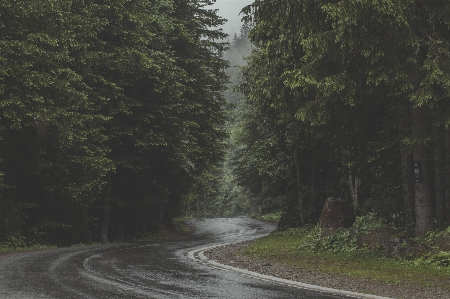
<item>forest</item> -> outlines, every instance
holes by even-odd
[[[280,210],[292,220],[295,227],[317,222],[324,202],[328,197],[341,198],[351,202],[356,215],[372,214],[398,227],[410,228],[415,236],[423,236],[432,229],[449,227],[450,223],[450,7],[449,1],[341,0],[304,1],[300,0],[257,0],[243,9],[244,19],[251,28],[249,36],[253,46],[234,89],[242,93],[242,97],[235,106],[234,115],[235,122],[229,128],[232,146],[226,160],[225,169],[233,174],[232,180],[239,186],[239,192],[230,184],[224,188],[226,196],[234,203],[229,210],[242,210],[246,207],[256,208],[256,213]]]
[[[224,71],[228,64],[222,57],[226,44],[223,32],[215,28],[225,21],[209,8],[210,0],[121,0],[19,1],[1,0],[0,5],[0,169],[1,173],[0,202],[0,242],[19,244],[26,242],[48,243],[60,246],[82,243],[120,241],[151,230],[181,214],[183,199],[201,174],[221,160],[226,134],[222,128],[225,121],[224,107],[226,102],[222,94],[227,77]]]
[[[242,11],[244,22],[240,32],[230,38],[218,27],[226,21],[209,7],[214,0],[122,0],[14,1],[0,0],[0,243],[21,240],[62,246],[80,243],[122,241],[172,223],[173,218],[187,215],[196,217],[254,215],[275,212],[289,216],[297,227],[317,223],[324,201],[329,197],[342,198],[351,203],[356,215],[373,214],[387,222],[411,229],[416,236],[423,236],[430,230],[450,226],[450,3],[445,0],[422,1],[414,0],[256,0]]]

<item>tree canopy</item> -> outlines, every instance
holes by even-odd
[[[222,58],[225,34],[215,27],[225,22],[208,7],[210,0],[181,0],[173,1],[151,0],[102,0],[38,1],[0,1],[0,97],[1,141],[0,240],[10,240],[16,236],[63,244],[120,239],[150,230],[180,214],[181,202],[197,176],[221,159],[225,134],[223,130],[225,100],[221,93],[227,78],[224,71],[228,63]]]
[[[283,195],[282,206],[296,217],[299,225],[316,220],[325,197],[342,197],[351,200],[357,214],[375,210],[385,217],[400,219],[405,224],[415,224],[416,235],[421,236],[433,227],[433,218],[437,216],[440,226],[450,223],[448,187],[450,183],[450,175],[448,165],[449,148],[444,141],[449,139],[449,72],[450,52],[449,43],[450,7],[447,1],[382,1],[360,0],[349,1],[257,0],[243,10],[247,21],[254,26],[249,35],[255,47],[242,73],[244,81],[239,87],[245,96],[246,108],[254,117],[245,116],[242,120],[240,146],[236,171],[240,185],[259,188],[255,192],[263,197],[279,198]],[[266,175],[271,175],[271,179],[261,179]],[[413,170],[419,173],[415,179]],[[274,194],[266,193],[270,190],[275,190]]]

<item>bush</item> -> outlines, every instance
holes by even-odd
[[[416,260],[415,263],[417,265],[431,265],[439,267],[449,267],[450,265],[450,252],[441,251],[441,252],[434,254],[429,254],[422,257]]]
[[[363,249],[359,249],[358,242],[359,237],[385,225],[383,221],[376,217],[375,213],[370,213],[364,216],[357,217],[355,222],[351,228],[340,228],[335,232],[328,236],[322,236],[322,232],[321,227],[317,226],[307,232],[307,235],[303,244],[298,248],[301,250],[320,251],[324,251],[336,253],[341,252],[353,252]]]
[[[274,213],[270,213],[262,215],[252,215],[252,218],[265,220],[268,221],[274,222],[278,222],[281,216],[281,212],[272,212]]]
[[[271,233],[271,235],[278,236],[301,236],[308,232],[308,229],[306,228],[289,228],[288,230],[282,231],[276,230]]]
[[[321,237],[321,230],[318,226],[311,231],[305,239],[305,242],[298,249],[309,250],[324,251],[336,253],[341,252],[353,252],[358,250],[358,235],[354,229],[339,228],[336,232],[330,235],[325,237]]]

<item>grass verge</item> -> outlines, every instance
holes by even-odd
[[[37,251],[38,250],[51,249],[56,248],[56,246],[50,245],[35,245],[20,247],[16,247],[12,246],[9,244],[5,243],[1,243],[0,246],[0,255],[3,254],[17,252]]]
[[[181,237],[186,236],[192,233],[193,229],[187,225],[186,226],[185,218],[177,218],[173,220],[172,225],[167,227],[163,226],[159,229],[149,232],[140,234],[125,241],[128,242],[135,242],[139,243],[144,242],[146,243],[151,242],[156,242],[165,241]],[[57,248],[57,246],[52,245],[48,245],[34,244],[28,245],[24,242],[21,242],[19,246],[9,243],[0,243],[0,255],[8,253],[33,251]],[[99,243],[92,242],[90,243],[83,243],[70,245],[73,247],[78,247],[94,245],[101,244]]]
[[[393,259],[389,259],[383,256],[381,252],[365,250],[359,250],[352,252],[343,252],[335,253],[323,251],[303,250],[299,249],[306,241],[306,235],[292,235],[288,236],[278,235],[271,235],[266,237],[259,239],[254,242],[240,253],[241,255],[273,263],[280,263],[293,267],[324,274],[332,274],[348,276],[348,277],[375,280],[391,284],[403,284],[407,285],[414,284],[424,287],[438,287],[444,289],[450,290],[449,277],[450,279],[450,267],[439,267],[435,265],[424,265],[411,260]]]
[[[262,214],[255,214],[251,216],[251,218],[261,220],[267,221],[271,222],[276,223],[278,222],[281,216],[281,212],[272,212],[274,213]]]

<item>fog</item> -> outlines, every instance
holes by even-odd
[[[236,32],[238,35],[242,24],[241,20],[243,16],[242,13],[240,16],[239,14],[242,8],[253,3],[253,0],[217,0],[217,2],[210,7],[219,10],[218,15],[228,20],[227,23],[222,26],[223,31],[230,35],[230,40]]]

